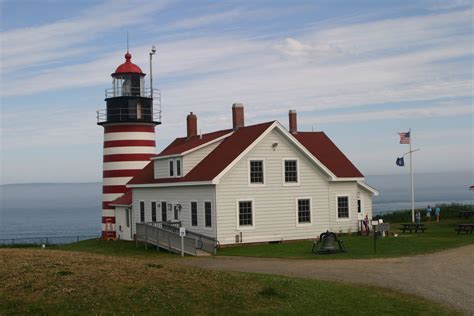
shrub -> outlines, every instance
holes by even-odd
[[[448,218],[458,218],[460,211],[470,211],[473,209],[473,205],[454,203],[449,204],[437,204],[431,207],[433,208],[432,216],[435,216],[434,211],[435,207],[440,207],[441,211],[441,218],[445,219]],[[382,219],[386,222],[411,222],[412,218],[411,210],[403,210],[401,211],[396,211],[387,213],[380,215],[376,215],[373,219]],[[419,208],[414,211],[420,211],[423,219],[426,215],[426,209]]]

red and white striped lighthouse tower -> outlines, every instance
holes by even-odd
[[[115,216],[115,210],[109,203],[125,194],[127,190],[126,183],[142,169],[150,161],[150,157],[156,153],[155,134],[155,126],[160,124],[161,109],[160,100],[160,92],[149,87],[145,87],[144,74],[140,68],[131,62],[132,55],[127,51],[124,63],[120,65],[112,75],[113,81],[113,87],[106,90],[106,109],[97,111],[98,125],[104,126],[103,173],[102,224],[102,239],[116,239]]]

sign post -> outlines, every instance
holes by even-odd
[[[380,233],[385,232],[390,230],[390,224],[388,223],[380,223],[377,221],[372,221],[372,223],[374,227],[374,255],[376,252],[376,245],[377,233]],[[373,223],[376,222],[378,223]]]
[[[184,238],[186,235],[186,231],[185,227],[180,227],[179,230],[179,234],[181,238],[181,256],[184,257]]]

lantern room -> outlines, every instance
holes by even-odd
[[[101,125],[108,123],[137,122],[160,124],[161,109],[160,94],[159,90],[146,87],[145,80],[145,76],[140,67],[131,61],[132,56],[128,51],[125,55],[125,62],[118,66],[115,72],[111,74],[112,78],[112,88],[106,89],[105,93],[106,109],[97,111],[98,124]]]

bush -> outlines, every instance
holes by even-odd
[[[432,207],[432,217],[435,216],[434,211],[436,207],[440,207],[441,211],[441,218],[445,219],[448,218],[458,218],[460,211],[473,211],[473,205],[454,203],[449,204],[437,204]],[[411,222],[412,218],[411,210],[403,210],[401,211],[396,211],[375,216],[374,219],[382,219],[386,222]],[[426,215],[426,208],[421,209],[415,209],[415,213],[419,210],[424,219]]]

